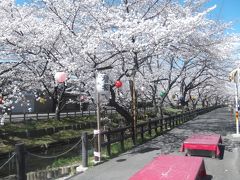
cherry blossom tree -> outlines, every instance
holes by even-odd
[[[4,48],[2,55],[13,54],[17,58],[16,62],[3,65],[0,72],[1,77],[13,79],[13,73],[18,74],[20,84],[11,85],[23,91],[28,89],[34,92],[45,91],[54,100],[59,111],[64,105],[61,98],[56,98],[58,94],[54,80],[54,74],[58,71],[66,71],[70,76],[68,81],[77,86],[83,84],[85,89],[94,99],[96,72],[108,73],[111,79],[109,105],[114,107],[126,120],[126,124],[136,123],[136,102],[139,97],[151,100],[156,106],[162,106],[177,87],[183,91],[181,95],[185,96],[207,81],[216,76],[220,65],[228,58],[232,48],[231,43],[235,41],[235,37],[227,37],[223,31],[230,26],[228,24],[218,23],[207,18],[207,14],[215,7],[203,10],[202,6],[205,1],[187,1],[183,4],[169,0],[151,0],[147,1],[137,0],[125,0],[114,3],[105,2],[98,0],[39,0],[25,6],[16,6],[10,1],[0,2],[0,16],[2,20],[0,24],[0,43]],[[113,83],[117,80],[123,81],[124,86],[117,90]],[[163,89],[165,93],[159,100],[159,94]],[[145,92],[139,93],[143,86]],[[63,91],[68,87],[64,86]],[[131,107],[132,112],[128,111]]]

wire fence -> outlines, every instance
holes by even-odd
[[[51,167],[55,161],[56,162],[57,162],[59,158],[64,158],[81,157],[82,155],[81,149],[82,147],[82,137],[80,137],[80,138],[75,144],[71,144],[71,147],[65,148],[65,150],[63,150],[63,146],[59,147],[55,147],[54,151],[53,156],[50,150],[47,155],[38,154],[30,152],[32,150],[28,150],[23,143],[17,144],[15,146],[15,151],[10,158],[5,161],[0,167],[0,179],[3,178],[9,178],[13,176],[18,177],[24,174],[25,174],[25,177],[33,172],[45,171],[49,171],[45,169],[47,168],[45,167]],[[60,153],[56,153],[55,151],[61,151]],[[9,164],[9,167],[5,165]],[[45,159],[43,160],[38,160],[40,159]],[[41,151],[41,153],[45,153],[43,152]],[[10,161],[13,160],[13,162]]]
[[[0,170],[3,169],[4,166],[6,165],[15,157],[16,153],[12,153],[14,154],[4,163],[0,166]]]
[[[80,146],[82,141],[81,138],[78,142],[69,149],[64,152],[57,155],[48,156],[44,156],[32,153],[28,151],[26,151],[28,155],[33,156],[38,158],[47,159],[51,159],[60,157],[68,153],[78,146],[79,145]]]

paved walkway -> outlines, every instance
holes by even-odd
[[[225,146],[225,150],[222,159],[216,159],[205,157],[204,158],[206,169],[208,175],[206,179],[219,180],[240,180],[240,139],[232,138],[231,134],[235,133],[235,123],[227,108],[221,108],[197,117],[193,120],[186,123],[174,129],[163,135],[158,137],[123,154],[100,165],[90,168],[86,171],[69,179],[74,180],[126,180],[128,179],[145,165],[161,154],[175,154],[184,155],[183,153],[179,153],[179,149],[181,144],[186,138],[192,134],[201,132],[202,133],[216,133],[221,135],[223,139],[223,143]]]

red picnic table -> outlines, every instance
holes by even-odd
[[[215,157],[219,157],[220,154],[219,143],[222,143],[222,140],[220,135],[216,134],[196,134],[186,139],[183,143],[180,149],[180,152],[184,152],[186,150],[184,149],[191,150],[204,150],[211,151],[213,152]]]
[[[131,177],[130,178],[129,180],[199,180],[206,176],[206,172],[203,158],[201,157],[190,157],[186,156],[168,155],[160,155],[160,156],[156,158],[135,174]]]

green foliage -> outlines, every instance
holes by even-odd
[[[75,164],[79,164],[80,163],[82,159],[80,155],[79,156],[69,157],[67,157],[59,158],[52,163],[53,164],[48,167],[48,168],[52,168],[66,166]]]
[[[163,113],[167,115],[171,115],[170,116],[182,113],[182,110],[180,109],[178,109],[170,107],[167,107],[163,109]]]
[[[146,118],[152,118],[156,117],[156,113],[153,111],[149,111],[144,114],[146,114]]]
[[[67,140],[71,138],[80,138],[82,131],[66,130],[62,130],[64,131],[60,131],[50,136],[50,135],[43,136],[39,138],[22,138],[14,136],[9,136],[7,140],[3,141],[3,143],[0,143],[0,153],[2,153],[12,151],[14,150],[14,144],[21,142],[25,143],[27,147],[32,147],[41,146],[48,147],[48,144],[51,143],[60,141]],[[92,132],[92,129],[85,129],[84,132]],[[10,145],[9,143],[10,141]]]
[[[52,135],[52,138],[56,140],[70,139],[71,138],[76,137],[80,137],[81,135],[81,131],[69,130],[62,130],[64,131],[60,131]]]
[[[20,142],[24,142],[28,147],[43,146],[47,147],[49,143],[51,143],[69,139],[72,138],[81,136],[82,131],[77,130],[63,130],[51,135],[46,135],[39,138],[23,138],[12,136],[10,136],[5,139],[0,141],[0,153],[10,152],[14,150],[14,144]],[[1,127],[1,131],[19,132],[28,130],[41,129],[52,127],[59,127],[84,122],[96,122],[96,118],[94,114],[90,116],[77,117],[75,118],[71,117],[64,118],[59,121],[52,119],[45,121],[30,121],[26,123],[12,123],[6,124]],[[121,120],[121,116],[117,114],[108,115],[109,122],[104,122],[104,125],[109,125],[110,128],[118,127]],[[112,145],[112,154],[119,154],[121,150],[119,143]],[[172,108],[165,108],[165,112],[172,115],[176,114],[181,112],[181,110]],[[131,139],[125,141],[125,149],[127,150],[133,146]],[[155,116],[154,111],[147,111],[145,118],[147,119]],[[145,140],[152,137],[148,137],[148,133],[145,133]],[[92,129],[85,129],[83,130],[92,133]],[[138,119],[138,123],[142,122],[146,119]],[[152,131],[153,135],[154,137],[154,131]]]
[[[12,146],[7,142],[4,140],[0,139],[0,153],[4,153],[8,152],[13,151],[13,146]]]
[[[44,120],[36,120],[28,121],[25,123],[8,123],[3,126],[1,126],[1,131],[20,132],[28,130],[33,130],[49,128],[54,127],[61,127],[76,124],[83,122],[95,122],[96,120],[96,116],[92,115],[89,116],[77,117],[76,118],[72,117],[71,118],[69,117],[63,118],[59,121],[54,119]]]

